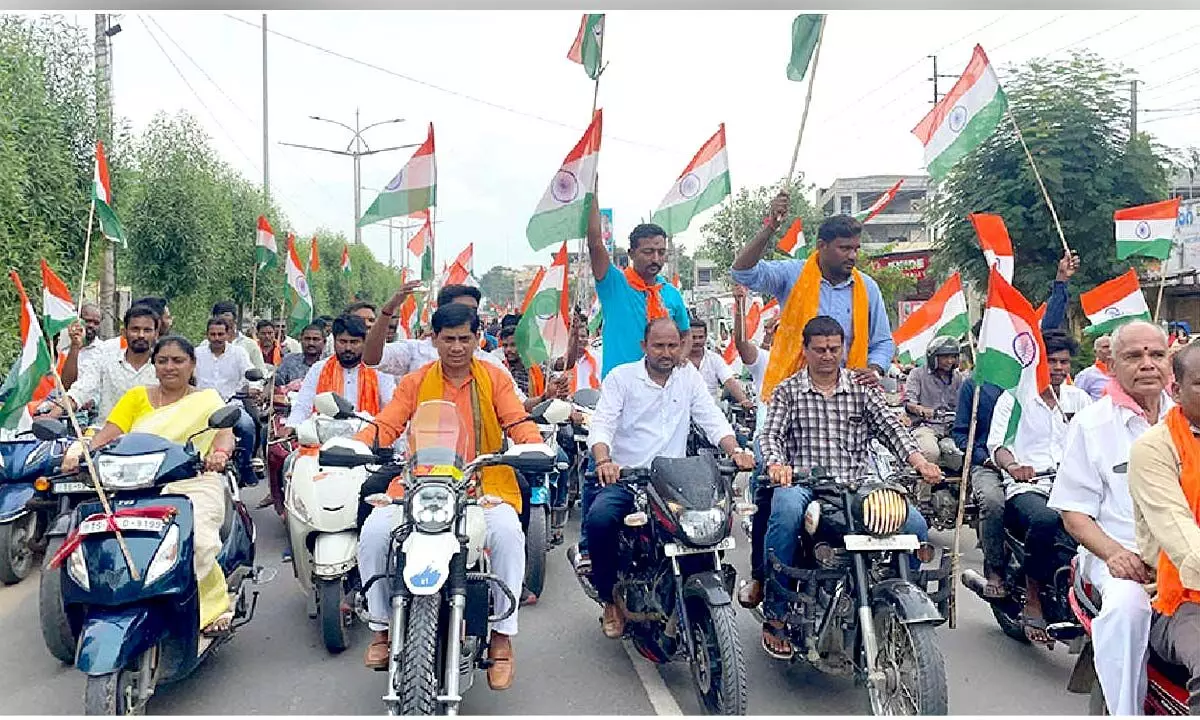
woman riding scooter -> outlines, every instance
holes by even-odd
[[[181,336],[169,336],[158,340],[150,355],[159,385],[155,387],[137,386],[125,393],[113,408],[104,426],[90,441],[89,449],[101,448],[128,432],[153,434],[171,442],[184,444],[191,435],[206,429],[210,415],[225,404],[215,389],[198,390],[194,385],[196,358],[193,345]],[[221,548],[220,531],[225,511],[225,492],[221,475],[235,448],[235,439],[230,429],[201,433],[191,441],[205,462],[205,472],[195,478],[165,485],[162,493],[184,495],[192,502],[194,517],[194,566],[200,593],[200,625],[207,634],[226,631],[233,619],[224,574],[216,559]],[[61,467],[67,472],[77,469],[83,448],[77,443],[68,450]]]

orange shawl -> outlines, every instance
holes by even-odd
[[[378,414],[381,408],[379,398],[379,381],[377,372],[373,369],[360,364],[358,368],[359,373],[358,384],[358,396],[355,407],[358,412],[374,416]],[[318,379],[316,393],[331,392],[345,394],[345,374],[341,364],[335,356],[327,359]]]
[[[636,272],[630,264],[624,271],[625,278],[632,289],[646,294],[647,306],[647,322],[668,317],[668,312],[662,300],[661,294],[662,282],[649,286]]]
[[[1165,421],[1181,463],[1180,482],[1186,499],[1198,523],[1200,523],[1200,443],[1195,436],[1191,424],[1177,405],[1170,410]],[[1200,603],[1200,590],[1184,587],[1178,568],[1171,561],[1165,551],[1160,551],[1157,566],[1157,597],[1153,604],[1154,609],[1165,615],[1172,615],[1183,602]]]
[[[282,357],[281,347],[279,342],[274,343],[270,352],[264,351],[263,353],[265,362],[270,365],[277,366],[281,363]],[[262,349],[260,344],[260,350]]]
[[[576,363],[571,376],[571,383],[570,392],[573,394],[583,387],[587,387],[598,390],[601,386],[601,381],[599,375],[599,364],[596,359],[588,349],[584,349],[580,351],[580,356]],[[588,370],[586,384],[584,381],[580,360],[587,360]]]

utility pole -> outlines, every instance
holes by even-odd
[[[1137,133],[1138,99],[1137,94],[1138,80],[1134,79],[1130,81],[1130,132],[1131,140]]]
[[[113,108],[112,95],[112,51],[110,38],[121,31],[120,25],[111,25],[112,15],[97,13],[95,17],[95,45],[94,49],[96,84],[97,138],[111,149]],[[100,333],[106,337],[114,337],[118,304],[116,294],[115,261],[115,243],[105,239],[97,305],[102,309]]]
[[[269,115],[268,92],[268,66],[267,43],[268,36],[267,21],[267,15],[263,12],[262,17],[262,93],[263,169],[263,188],[264,196],[269,204],[270,190],[269,157],[269,124],[268,119]]]
[[[361,135],[374,127],[387,124],[402,123],[403,119],[391,119],[377,122],[365,127],[360,127],[359,118],[359,111],[356,107],[354,127],[338,121],[311,115],[310,119],[334,124],[353,133],[352,139],[345,150],[336,150],[286,142],[280,143],[289,146],[351,157],[353,161],[353,171],[355,244],[359,246],[362,242],[361,229],[357,224],[362,215],[361,206],[361,157],[396,150],[419,147],[420,143],[406,144],[372,151]]]
[[[927,79],[932,82],[933,90],[933,104],[935,105],[943,98],[939,92],[938,79],[953,79],[957,80],[959,76],[942,74],[938,73],[937,55],[928,56],[932,61],[932,76]]]

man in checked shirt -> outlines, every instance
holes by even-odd
[[[785,564],[792,564],[806,508],[813,498],[811,488],[792,484],[793,468],[824,468],[840,479],[854,479],[865,476],[868,448],[872,436],[878,436],[899,458],[903,458],[929,483],[940,480],[941,470],[924,458],[910,432],[889,409],[881,390],[854,382],[852,372],[843,368],[844,332],[841,325],[829,316],[817,316],[805,325],[802,337],[807,366],[785,380],[774,390],[760,438],[764,460],[771,483],[779,486],[774,494],[765,542],[768,570],[772,554]],[[763,612],[766,619],[763,630],[763,648],[774,657],[788,660],[795,652],[782,630],[787,601],[772,590],[774,583],[767,583]],[[908,518],[900,533],[916,534],[923,543],[928,537],[928,525],[918,510],[910,504]]]

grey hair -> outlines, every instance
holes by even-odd
[[[1114,357],[1118,355],[1123,344],[1123,340],[1128,335],[1130,328],[1145,328],[1152,329],[1156,334],[1165,344],[1168,340],[1167,335],[1161,326],[1145,320],[1134,320],[1119,326],[1111,335],[1111,351]]]
[[[1101,335],[1094,340],[1093,345],[1093,350],[1098,350],[1102,341],[1107,340],[1112,341],[1112,335]]]

